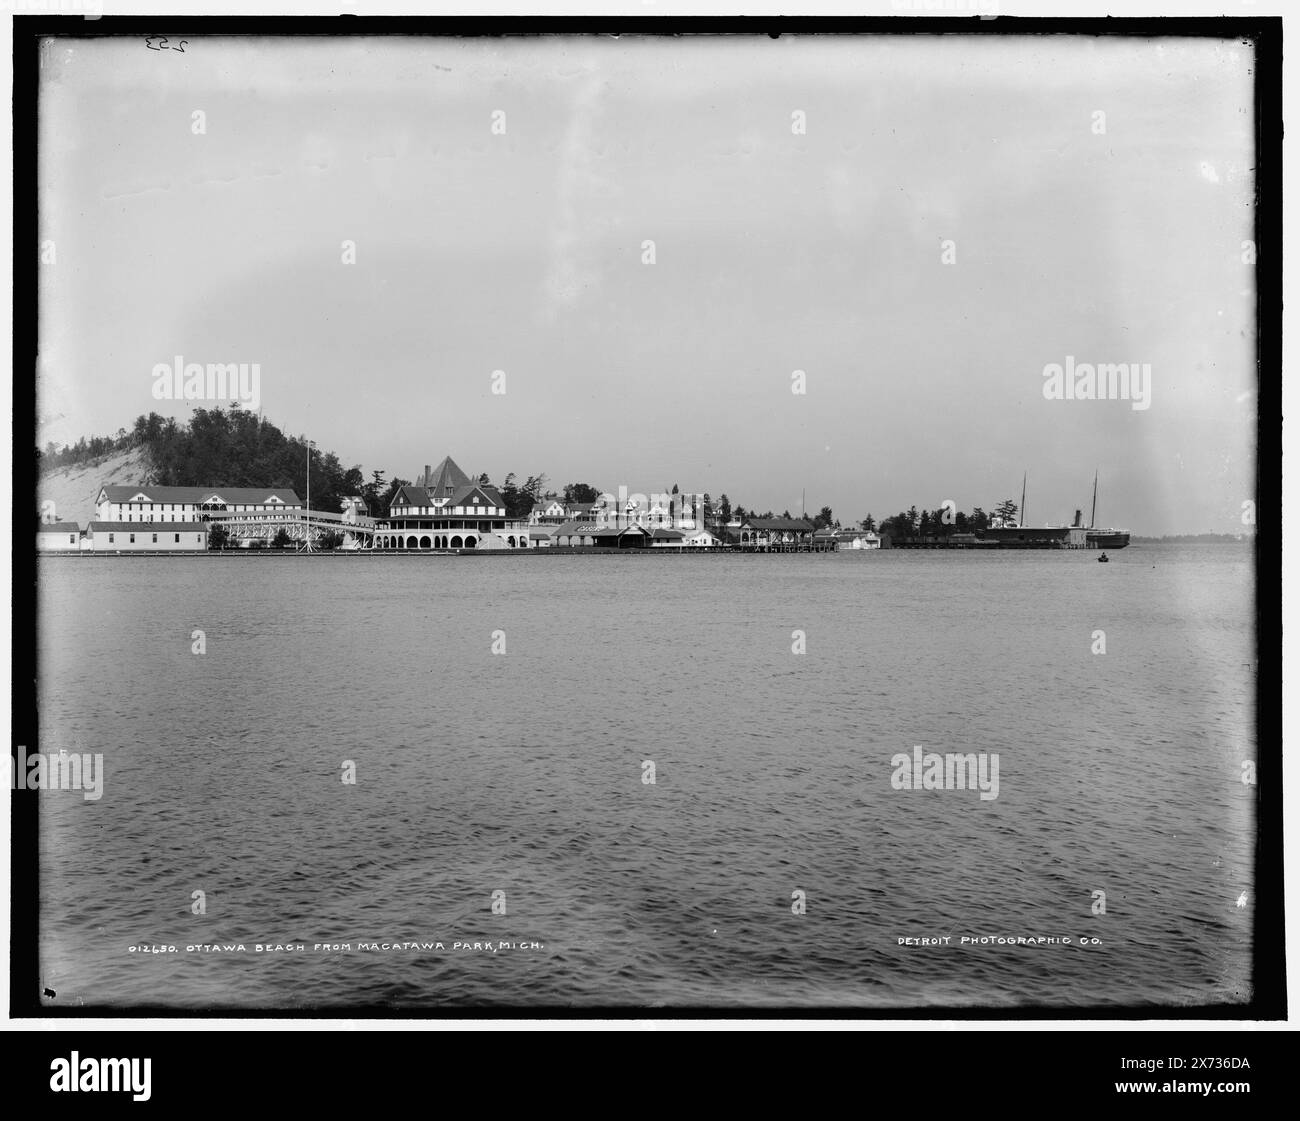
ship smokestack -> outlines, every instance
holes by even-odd
[[[1081,520],[1082,516],[1081,509],[1076,509],[1074,517],[1073,528],[1082,528],[1082,522]]]

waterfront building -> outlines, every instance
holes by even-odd
[[[303,503],[291,488],[206,487],[184,487],[108,484],[101,487],[95,503],[97,521],[105,523],[186,523],[204,520],[206,514],[244,512],[261,514],[272,520],[292,521],[304,511]]]
[[[724,540],[720,534],[707,528],[701,528],[684,532],[684,543],[687,548],[718,548],[725,544]]]
[[[206,552],[209,526],[201,522],[182,522],[150,523],[115,521],[91,521],[85,532],[91,546],[90,550],[97,553],[146,552]]]
[[[559,547],[642,548],[651,546],[653,531],[638,525],[613,526],[571,521],[557,528],[552,537],[552,544]]]
[[[810,548],[812,544],[814,529],[813,523],[805,519],[785,518],[767,518],[747,517],[740,526],[740,544],[742,548],[763,551],[787,551]]]
[[[845,529],[827,528],[817,531],[814,537],[814,543],[819,548],[838,551],[848,551],[866,549],[879,549],[881,545],[880,537],[874,532],[857,529]]]
[[[37,540],[36,544],[38,551],[78,551],[81,547],[81,532],[77,522],[60,522],[45,523],[38,525]]]
[[[426,466],[420,477],[422,483],[403,486],[393,496],[385,519],[380,521],[375,538],[375,547],[397,549],[427,549],[525,548],[529,546],[528,527],[523,519],[507,518],[504,501],[494,486],[473,481],[447,456],[436,469]]]
[[[651,546],[659,548],[669,547],[684,550],[703,548],[720,548],[726,543],[717,533],[707,529],[682,530],[657,527],[652,532]]]

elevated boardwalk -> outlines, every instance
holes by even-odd
[[[314,544],[323,533],[343,533],[345,547],[356,545],[366,548],[372,544],[377,530],[378,520],[364,516],[313,510],[280,513],[257,511],[234,512],[230,511],[211,512],[203,515],[203,521],[225,526],[232,542],[258,541],[268,546],[282,529],[294,543],[303,544],[309,540]]]

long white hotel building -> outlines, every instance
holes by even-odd
[[[278,488],[149,486],[109,484],[102,486],[96,499],[96,520],[103,523],[164,523],[201,521],[207,512],[250,512],[268,515],[283,514],[286,520],[304,511],[303,503],[291,488]]]

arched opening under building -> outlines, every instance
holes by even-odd
[[[457,550],[463,546],[462,538],[458,535],[451,536],[450,547]]]
[[[427,536],[423,536],[420,540],[420,547],[424,549],[428,549],[432,547],[432,543],[431,538]]]

